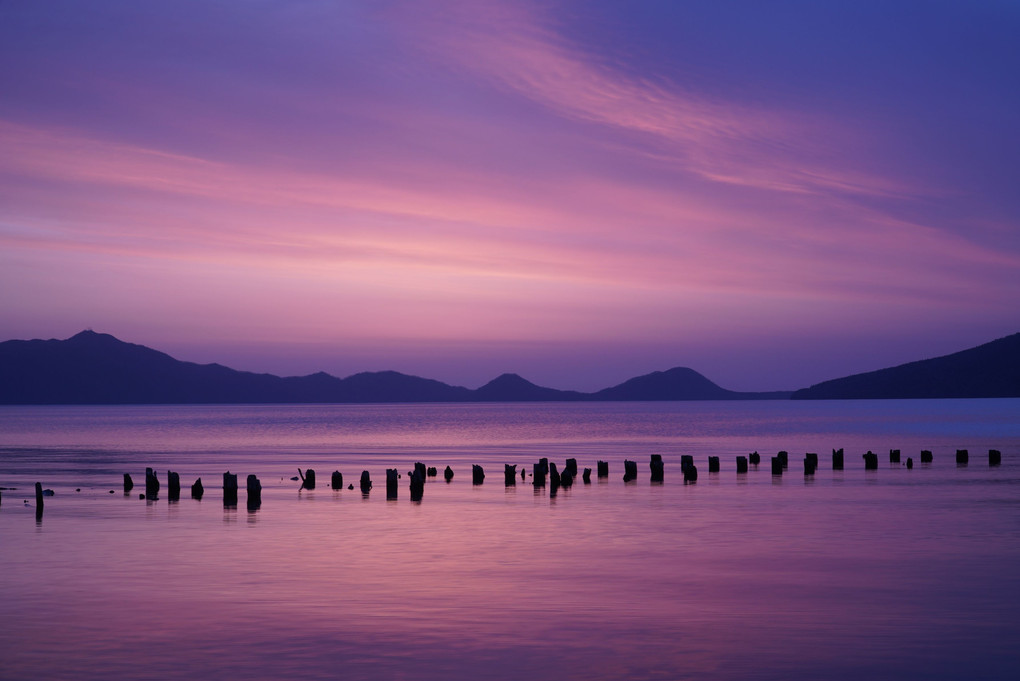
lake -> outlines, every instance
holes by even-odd
[[[1020,400],[992,400],[415,405],[0,407],[0,679],[229,679],[1015,679],[1020,671]],[[530,471],[541,456],[561,467],[572,456],[582,469],[607,460],[610,476],[556,490],[520,480],[504,485],[505,462]],[[408,474],[416,460],[438,468],[418,503],[410,500]],[[259,510],[247,511],[244,477],[257,474],[264,488]],[[223,506],[222,473],[240,474],[239,505]],[[163,483],[158,499],[139,499],[149,465]],[[684,485],[679,458],[692,454],[699,471],[698,483]],[[762,464],[737,475],[734,457],[758,450]],[[181,500],[166,500],[167,469],[181,473]],[[780,449],[790,452],[789,469],[773,477],[769,461]],[[396,500],[386,500],[386,468],[402,473]],[[649,482],[650,455],[664,457],[664,482]],[[314,491],[292,480],[299,468],[319,474]],[[34,482],[54,491],[36,515]],[[806,477],[802,461],[806,452],[818,452],[820,467]],[[624,459],[638,462],[638,480],[622,482]],[[832,470],[831,449],[845,448],[845,470]],[[366,496],[357,487],[362,470],[368,470],[375,486]],[[878,453],[878,470],[864,470],[862,453]],[[485,484],[472,485],[471,465],[484,466]],[[188,489],[200,476],[205,497],[192,500]],[[344,488],[329,489],[333,470],[343,473]],[[988,466],[991,447],[1002,451],[1002,465]],[[957,466],[955,451],[969,449],[969,465]],[[720,472],[708,473],[708,456],[720,456]],[[133,476],[136,488],[125,494],[122,474]],[[933,463],[920,464],[921,449],[933,451]],[[902,464],[889,462],[892,448],[902,450]]]

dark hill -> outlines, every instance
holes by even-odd
[[[791,393],[787,391],[763,392],[738,392],[724,389],[692,369],[684,367],[677,367],[666,371],[659,371],[633,378],[619,385],[601,390],[593,394],[590,399],[602,401],[667,401],[712,400],[764,400],[789,399]]]
[[[980,346],[945,356],[908,363],[894,367],[823,382],[795,392],[792,399],[892,399],[1020,397],[1020,332]]]
[[[505,373],[473,392],[473,400],[478,401],[512,402],[519,401],[557,401],[578,400],[586,398],[584,394],[572,391],[564,391],[538,386],[513,373]]]

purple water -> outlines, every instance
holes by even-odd
[[[1020,668],[1020,400],[940,401],[339,406],[87,407],[0,407],[0,488],[0,527],[0,679],[340,678],[359,679],[1013,679]],[[609,461],[610,478],[557,491],[521,483],[504,487],[502,464],[530,465],[544,455],[558,464],[574,456],[582,468]],[[440,468],[417,504],[409,499],[407,474],[416,460]],[[228,468],[242,479],[238,508],[223,508],[220,476]],[[253,513],[245,509],[244,475],[256,473],[263,483],[263,506]],[[146,465],[158,469],[164,492],[157,501],[139,500]],[[682,483],[680,454],[693,454],[700,473],[696,486]],[[176,504],[165,498],[167,468],[180,472],[184,489]],[[761,451],[763,465],[737,476],[734,456]],[[665,483],[650,484],[648,462],[652,452],[665,458]],[[769,456],[788,449],[791,465],[781,478],[770,475]],[[385,500],[385,468],[403,473],[396,501]],[[37,480],[54,491],[37,522],[33,486]],[[317,490],[299,490],[296,468],[317,470]],[[808,450],[820,454],[818,473],[806,478],[801,460]],[[330,490],[329,473],[338,467],[355,489]],[[356,487],[362,469],[370,470],[375,486],[366,499]],[[869,448],[879,454],[879,470],[865,472],[860,455]],[[638,481],[622,483],[624,458],[638,461]],[[914,459],[914,469],[888,463],[891,447]],[[187,488],[200,475],[207,490],[202,501],[191,500]],[[831,470],[831,448],[845,448],[846,470]],[[485,466],[485,484],[471,485],[471,463]],[[969,448],[970,465],[957,467],[955,449]],[[1002,450],[1002,465],[988,467],[988,448]],[[721,456],[721,473],[708,474],[707,456]],[[125,471],[136,479],[130,496],[121,491]],[[933,450],[933,464],[919,464],[920,449]],[[440,474],[448,463],[457,475],[448,485]]]

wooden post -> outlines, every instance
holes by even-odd
[[[386,495],[387,499],[396,499],[398,494],[398,483],[399,475],[398,470],[394,468],[395,469],[386,469]]]
[[[505,482],[505,486],[516,486],[516,465],[505,464],[504,470]]]
[[[760,454],[756,451],[752,452],[748,456],[750,464],[756,465],[756,466],[760,464]]]
[[[180,497],[180,477],[177,472],[169,471],[167,473],[168,487],[168,501],[178,501]]]
[[[913,461],[912,457],[907,457],[906,464],[907,469],[909,470],[913,468]]]
[[[436,477],[438,474],[437,468],[435,467],[428,467],[426,471],[427,477]]]
[[[782,450],[777,453],[777,457],[781,460],[783,469],[788,469],[788,459],[789,459],[787,451]]]
[[[933,463],[933,453],[929,450],[922,450],[920,454],[920,459],[921,463]]]
[[[969,461],[969,453],[967,449],[956,449],[956,463],[959,465],[966,465]]]
[[[44,497],[42,487],[40,482],[36,482],[35,485],[36,511],[39,515],[44,507]]]
[[[782,475],[783,469],[783,464],[781,458],[777,456],[771,457],[771,471],[773,476],[778,475]]]
[[[565,465],[565,471],[569,473],[572,477],[576,478],[578,473],[578,467],[576,458],[567,458]]]
[[[246,479],[247,497],[247,511],[253,512],[259,509],[261,505],[261,493],[262,489],[261,484],[257,477],[253,474],[249,474]]]
[[[865,470],[877,470],[878,466],[878,456],[869,450],[863,457],[865,464]]]
[[[684,484],[693,484],[697,482],[698,476],[698,471],[695,465],[691,464],[691,465],[683,469]]]
[[[583,469],[582,478],[584,484],[591,484],[591,477],[592,469],[587,467]]]
[[[636,462],[629,460],[624,460],[624,466],[625,472],[623,478],[624,482],[630,482],[637,479],[637,466]]]
[[[832,470],[844,470],[844,451],[842,447],[838,449],[832,449]]]
[[[132,479],[129,473],[123,473],[124,483],[124,492],[129,493],[133,488],[134,484]]]
[[[1001,463],[1001,451],[994,449],[989,449],[989,466],[999,466]]]
[[[686,467],[694,466],[694,462],[693,455],[681,455],[681,470],[688,468]]]
[[[300,478],[301,476],[302,483],[301,487],[310,490],[314,490],[316,485],[316,480],[315,471],[311,469],[307,469],[303,474],[299,467],[298,470]]]
[[[660,454],[652,454],[650,458],[650,482],[663,482],[664,478],[664,463]]]
[[[563,472],[560,477],[560,484],[565,488],[571,487],[574,479],[574,476],[569,468],[565,468]]]
[[[813,469],[817,470],[819,464],[818,455],[817,453],[806,453],[805,456],[807,459],[811,459],[813,464]]]
[[[901,463],[901,451],[898,449],[890,449],[889,455],[889,459],[890,463]]]
[[[720,473],[720,457],[716,456],[708,456],[708,473]]]
[[[154,499],[158,498],[158,493],[160,488],[160,484],[156,475],[152,468],[146,468],[146,489],[145,494],[147,499]]]
[[[336,469],[331,475],[331,488],[334,490],[339,490],[343,488],[343,477],[340,471]]]
[[[424,463],[420,462],[416,462],[414,465],[414,471],[420,472],[421,477],[423,481],[427,476],[427,468]]]
[[[555,463],[549,463],[549,477],[551,486],[554,490],[560,486],[561,482],[561,476],[559,472]]]
[[[550,471],[548,458],[544,457],[539,459],[539,464],[543,469],[545,476],[548,476]]]
[[[369,472],[367,470],[362,472],[360,480],[360,488],[363,494],[368,494],[372,487],[372,483]]]
[[[746,474],[748,471],[748,457],[744,456],[736,456],[736,470],[737,474]]]
[[[203,484],[200,477],[195,482],[191,487],[191,497],[200,501],[204,493],[204,489]]]
[[[546,467],[541,462],[539,463],[533,464],[533,485],[537,487],[544,487],[546,483]]]
[[[427,470],[424,466],[418,467],[417,465],[410,476],[410,497],[412,502],[420,502],[423,497],[423,492]]]
[[[224,506],[236,506],[237,502],[238,489],[237,474],[232,474],[228,471],[223,474],[223,500]]]
[[[454,473],[451,467],[447,465],[444,471],[444,478],[446,482],[450,482],[454,476]]]
[[[609,474],[608,469],[608,462],[599,460],[597,463],[597,478],[607,478]]]
[[[472,483],[475,485],[479,485],[483,484],[484,479],[485,475],[482,466],[473,464],[472,467]]]
[[[817,456],[813,459],[809,456],[805,456],[803,461],[804,465],[804,470],[805,476],[814,475],[817,465]]]

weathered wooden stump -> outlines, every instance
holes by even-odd
[[[781,460],[784,469],[788,468],[789,463],[789,459],[788,452],[782,450],[777,453],[778,458]]]
[[[366,470],[362,472],[360,480],[360,488],[363,494],[368,494],[372,487],[372,483],[369,472]]]
[[[863,455],[866,470],[877,470],[878,466],[878,455],[873,453],[869,450],[868,452]]]
[[[526,466],[522,466],[521,474],[521,478],[523,482],[526,478]]]
[[[697,482],[698,476],[698,471],[696,466],[693,464],[683,469],[684,484],[693,484]]]
[[[238,483],[236,474],[232,474],[228,471],[223,474],[223,500],[224,506],[236,506],[238,494]]]
[[[549,476],[549,463],[548,458],[544,457],[539,459],[539,465],[544,469],[544,475]]]
[[[832,449],[832,470],[844,470],[844,451],[842,447],[838,449]]]
[[[812,460],[814,469],[817,470],[819,464],[818,453],[806,453],[805,458]]]
[[[483,484],[485,475],[482,466],[474,464],[472,466],[472,481],[473,485],[479,485]]]
[[[901,451],[898,449],[890,449],[889,456],[889,463],[901,463]]]
[[[591,484],[591,477],[592,469],[587,467],[583,469],[582,475],[582,479],[584,484]]]
[[[549,463],[549,476],[550,484],[554,489],[559,487],[561,483],[561,476],[555,463]]]
[[[693,455],[681,455],[681,470],[685,469],[690,466],[694,466],[694,460]]]
[[[649,467],[650,465],[650,478],[651,482],[664,482],[664,463],[660,454],[652,454],[650,460]]]
[[[398,470],[394,468],[395,469],[386,469],[386,495],[387,499],[396,499],[398,492],[398,485],[399,475]]]
[[[922,450],[920,454],[920,463],[933,463],[933,453],[929,450]]]
[[[994,449],[989,449],[989,466],[999,466],[1001,463],[1001,451]]]
[[[123,484],[125,493],[129,493],[133,488],[134,484],[130,474],[125,472],[123,475],[124,480]]]
[[[37,514],[41,513],[41,512],[44,507],[44,496],[42,487],[40,482],[35,482],[35,490],[36,510]]]
[[[967,449],[956,449],[956,463],[959,465],[966,465],[969,461],[969,453]]]
[[[572,486],[574,479],[574,477],[569,469],[563,471],[560,477],[560,483],[564,488],[568,488]]]
[[[505,464],[504,468],[505,486],[516,486],[516,465]]]
[[[444,471],[444,478],[446,482],[450,482],[454,477],[454,473],[451,467],[447,465]]]
[[[191,487],[191,497],[197,500],[201,500],[204,494],[204,487],[200,477],[195,482]]]
[[[756,451],[752,452],[748,456],[750,464],[756,465],[756,466],[760,464],[760,454]]]
[[[781,458],[777,456],[771,457],[771,469],[772,475],[782,475],[783,469],[783,464]]]
[[[418,468],[417,466],[410,477],[410,497],[412,502],[419,502],[422,500],[425,481],[427,471],[424,467]]]
[[[909,470],[913,468],[913,461],[912,457],[907,457],[906,464],[907,469]]]
[[[572,477],[576,478],[578,474],[578,467],[576,458],[567,458],[565,464],[565,472],[569,472]]]
[[[427,476],[427,468],[424,463],[416,462],[414,465],[414,471],[419,472],[423,482]]]
[[[746,474],[748,471],[748,457],[744,456],[736,456],[736,470],[737,474]]]
[[[428,467],[426,471],[427,478],[428,477],[437,477],[438,474],[437,467],[432,466],[434,467]]]
[[[608,468],[608,462],[599,460],[597,463],[597,478],[607,478],[609,474]]]
[[[167,470],[167,492],[169,501],[178,501],[180,497],[180,478],[179,473]]]
[[[343,477],[340,471],[336,469],[331,475],[331,489],[335,490],[339,490],[343,488]]]
[[[720,473],[720,457],[716,456],[708,456],[708,473]]]
[[[623,478],[624,482],[630,482],[637,479],[637,466],[636,462],[629,460],[624,460],[624,470],[625,470]]]
[[[803,461],[804,465],[804,470],[805,476],[814,475],[815,471],[817,467],[817,457],[813,458],[809,456],[805,456]]]
[[[147,499],[154,499],[158,498],[158,493],[160,488],[160,484],[157,476],[152,468],[146,468],[146,484],[145,482],[146,489],[145,494]]]
[[[546,483],[546,474],[547,466],[543,466],[542,463],[533,464],[533,485],[537,487],[544,487]]]
[[[249,474],[246,480],[247,502],[247,510],[251,512],[259,509],[262,502],[261,494],[262,488],[260,481],[254,474]]]
[[[307,469],[303,474],[299,467],[298,471],[302,481],[302,488],[310,490],[314,490],[316,485],[316,480],[315,471],[311,469]]]

